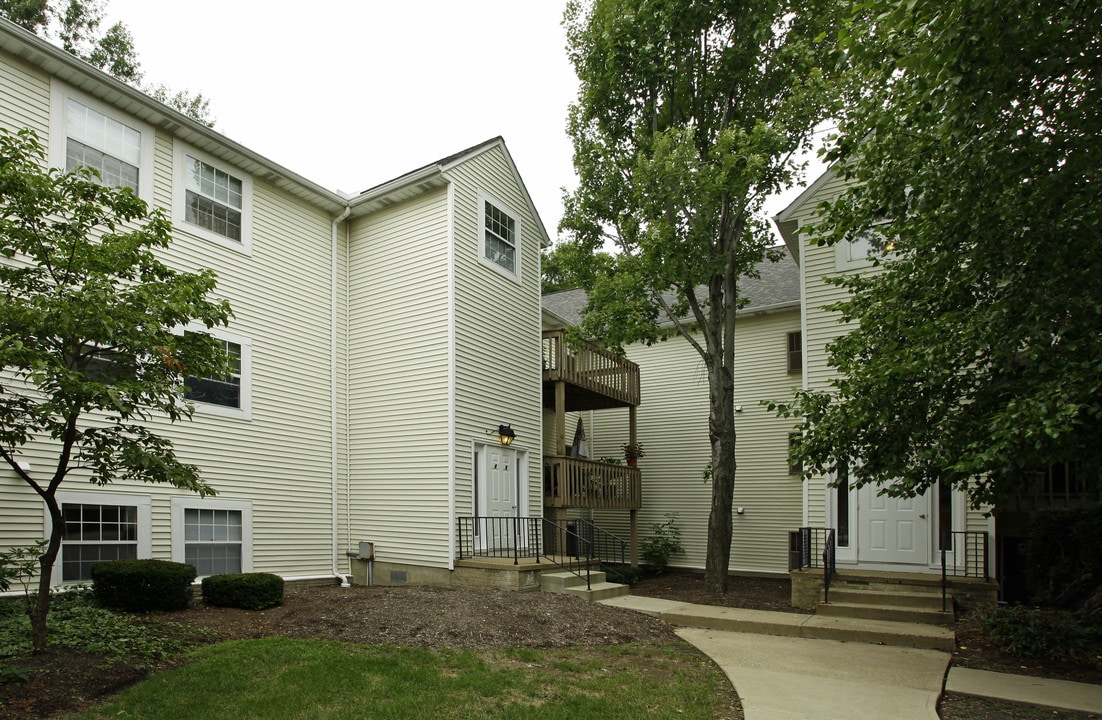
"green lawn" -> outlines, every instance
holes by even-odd
[[[263,718],[267,720],[298,719],[384,718],[388,719],[511,718],[569,719],[668,718],[709,720],[728,716],[731,698],[725,677],[697,653],[671,645],[640,645],[539,650],[518,649],[477,652],[356,645],[325,641],[274,638],[231,642],[203,647],[192,653],[189,665],[159,674],[117,696],[112,701],[75,717],[156,720]]]

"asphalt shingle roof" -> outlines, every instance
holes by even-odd
[[[786,250],[784,258],[776,262],[763,261],[758,267],[760,278],[743,277],[740,282],[740,293],[750,301],[740,312],[750,312],[770,306],[799,302],[800,296],[798,266]],[[581,316],[587,302],[587,295],[585,289],[573,289],[543,294],[542,299],[543,309],[552,313],[572,325],[581,323]]]

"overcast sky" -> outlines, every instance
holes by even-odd
[[[562,18],[566,0],[316,0],[309,2],[222,0],[192,0],[172,4],[143,0],[107,0],[108,23],[124,20],[133,34],[145,81],[198,92],[209,98],[216,130],[326,188],[355,193],[498,135],[503,137],[553,240],[561,213],[561,187],[575,187],[571,144],[564,130],[569,103],[575,99],[577,81],[566,55]],[[771,215],[784,207],[784,200],[771,202]]]

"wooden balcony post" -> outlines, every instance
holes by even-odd
[[[629,539],[630,551],[630,566],[637,569],[639,562],[639,540],[638,517],[638,511],[634,509],[630,511],[630,534]]]
[[[566,382],[560,380],[555,383],[555,431],[556,455],[562,457],[566,455],[566,422],[565,418],[566,406]]]

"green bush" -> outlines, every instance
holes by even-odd
[[[643,541],[640,552],[655,574],[661,574],[666,569],[671,554],[683,552],[683,546],[680,540],[680,531],[675,524],[677,513],[665,513],[666,522],[652,524],[652,535]]]
[[[1080,662],[1090,660],[1102,639],[1102,633],[1098,629],[1082,626],[1070,612],[1023,606],[1007,606],[980,610],[978,616],[981,628],[1005,650],[1015,656],[1045,661],[1070,660]]]
[[[246,573],[244,574],[224,574],[205,577],[202,582],[202,596],[205,603],[221,607],[229,607],[253,610],[260,610],[281,605],[283,600],[284,582],[279,576],[267,573]]]
[[[1102,526],[1102,505],[1085,508],[1064,508],[1043,510],[1034,514],[1031,520],[1023,550],[1033,574],[1034,586],[1033,602],[1067,608],[1074,607],[1089,597],[1102,585],[1102,543],[1097,542],[1098,529]]]
[[[191,584],[197,576],[196,570],[192,565],[159,560],[118,560],[92,565],[91,572],[95,600],[104,607],[131,612],[140,612],[187,609],[191,600]]]

